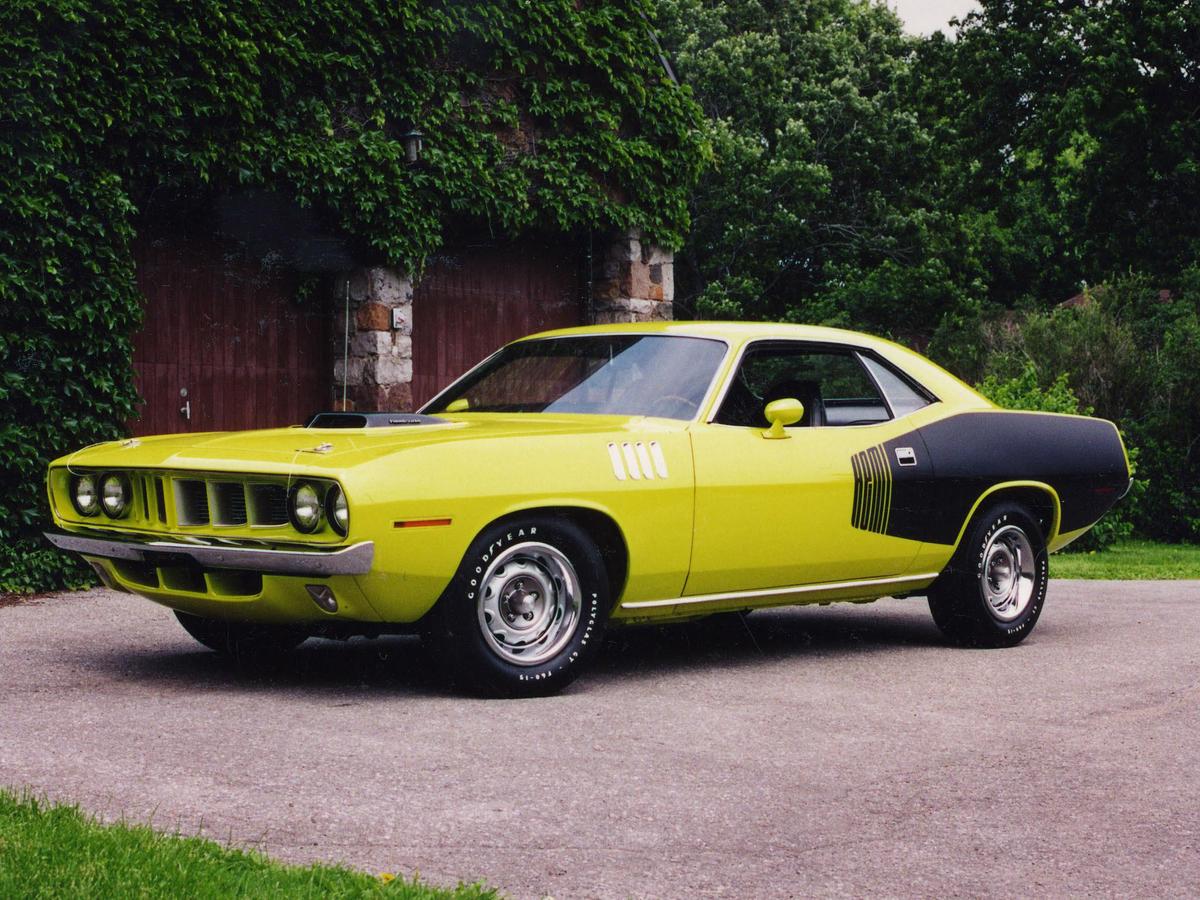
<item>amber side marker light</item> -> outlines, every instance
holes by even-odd
[[[402,520],[394,520],[394,528],[428,527],[431,526],[442,526],[451,525],[452,518],[434,518],[432,519]]]

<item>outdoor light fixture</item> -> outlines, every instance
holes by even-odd
[[[403,142],[406,162],[410,165],[414,165],[419,162],[423,147],[423,134],[415,125],[411,125],[400,136]]]

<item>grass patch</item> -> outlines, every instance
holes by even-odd
[[[1168,579],[1200,579],[1200,545],[1186,544],[1163,544],[1150,541],[1132,540],[1119,543],[1104,551],[1085,553],[1057,553],[1049,560],[1052,577],[1070,579],[1151,580]]]
[[[399,878],[378,877],[339,866],[317,864],[304,867],[279,864],[254,851],[228,849],[208,839],[162,835],[145,826],[101,825],[74,807],[53,805],[0,789],[0,898],[106,897],[179,898],[275,897],[302,898],[382,898],[412,900],[482,900],[499,896],[479,885],[442,889]]]

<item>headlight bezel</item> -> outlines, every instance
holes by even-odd
[[[333,483],[327,489],[324,504],[325,517],[333,530],[342,537],[347,536],[349,525],[349,515],[348,502],[344,491],[339,484]],[[343,518],[339,518],[339,512],[344,514]]]
[[[133,497],[131,480],[127,474],[122,472],[107,472],[100,476],[98,484],[98,504],[100,509],[106,517],[114,520],[126,517],[131,510]],[[120,488],[120,505],[114,510],[110,509],[107,500],[107,486],[114,481]]]
[[[86,518],[91,518],[100,514],[102,505],[100,487],[100,476],[93,472],[84,472],[76,474],[72,474],[68,482],[69,498],[73,507],[78,514]],[[92,487],[92,505],[90,509],[85,508],[79,501],[80,485],[85,479],[90,480]]]
[[[302,534],[312,534],[318,531],[325,517],[324,510],[324,504],[319,484],[309,481],[301,481],[291,486],[288,492],[287,511],[289,521],[293,528]],[[315,513],[309,525],[299,517],[298,504],[301,492],[306,489],[311,491],[314,497],[311,506]]]

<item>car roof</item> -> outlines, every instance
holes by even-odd
[[[769,339],[787,339],[850,345],[875,351],[901,368],[941,399],[953,399],[962,404],[990,407],[990,403],[967,385],[932,361],[910,349],[887,339],[852,330],[810,325],[762,322],[702,321],[656,321],[585,326],[545,331],[524,337],[521,341],[559,337],[617,334],[666,335],[698,337],[724,340],[735,348],[749,341]]]
[[[658,334],[722,339],[733,345],[738,345],[747,341],[773,338],[847,344],[881,350],[888,348],[900,350],[907,354],[911,351],[889,340],[864,333],[841,328],[796,324],[763,322],[710,321],[657,321],[649,322],[582,326],[545,331],[527,336],[521,340],[540,339],[558,337],[615,334]]]

